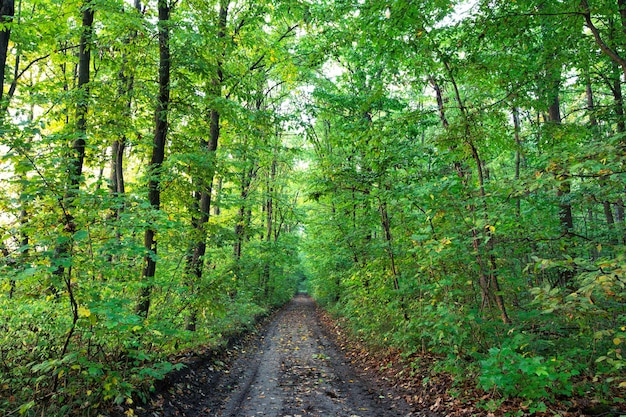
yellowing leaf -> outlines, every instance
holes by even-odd
[[[613,339],[613,343],[616,345],[618,345],[622,343],[622,339],[618,337],[617,337]]]
[[[83,306],[79,306],[78,309],[78,316],[81,317],[90,317],[91,315],[91,313],[89,309]]]
[[[622,382],[617,386],[621,388],[626,388],[626,380],[625,382]]]

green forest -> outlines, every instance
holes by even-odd
[[[171,357],[220,345],[305,290],[370,347],[400,351],[408,373],[426,366],[434,381],[440,373],[453,376],[453,394],[492,412],[513,398],[523,406],[510,416],[550,413],[553,404],[586,397],[601,407],[624,407],[626,388],[626,124],[624,93],[626,70],[626,0],[0,0],[0,414],[8,416],[100,415],[115,405],[145,401],[159,379],[180,366]]]

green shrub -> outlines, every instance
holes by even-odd
[[[578,375],[578,371],[574,369],[567,363],[556,358],[547,359],[543,357],[519,353],[512,346],[504,346],[500,348],[495,347],[491,348],[487,357],[480,361],[481,369],[481,374],[479,378],[479,385],[485,390],[495,390],[505,397],[518,397],[531,400],[548,399],[553,399],[558,395],[572,395],[573,389],[572,377]]]

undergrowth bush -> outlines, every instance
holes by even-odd
[[[160,320],[161,311],[146,321],[134,314],[131,303],[123,300],[103,300],[79,307],[79,319],[70,336],[69,331],[72,326],[66,303],[43,299],[33,299],[30,303],[16,302],[0,296],[0,415],[51,416],[92,415],[115,404],[130,403],[136,400],[144,401],[154,388],[154,382],[163,378],[170,372],[185,366],[170,361],[171,355],[183,349],[192,349],[198,346],[220,346],[225,339],[251,326],[257,317],[267,312],[266,308],[249,302],[246,295],[228,302],[224,301],[220,314],[206,315],[201,319],[202,327],[195,332],[184,330],[184,317],[177,320]]]
[[[487,391],[495,390],[506,398],[517,397],[530,400],[544,399],[553,402],[557,396],[571,396],[574,388],[572,378],[580,373],[574,369],[570,361],[564,361],[555,357],[547,359],[543,357],[521,352],[516,339],[512,341],[506,343],[500,348],[494,347],[490,349],[488,355],[480,361],[481,371],[479,382],[480,387]]]

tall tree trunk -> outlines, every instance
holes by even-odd
[[[124,163],[124,153],[126,148],[127,140],[126,134],[122,133],[117,139],[113,141],[111,148],[111,165],[109,182],[110,192],[114,205],[111,211],[111,218],[119,220],[121,214],[124,209],[124,203],[123,198],[125,194]],[[134,76],[133,71],[129,68],[127,56],[124,55],[122,67],[119,72],[118,77],[119,84],[118,93],[119,97],[126,97],[126,104],[123,116],[126,120],[130,120],[132,115],[132,104],[133,106],[132,94],[134,87]],[[129,44],[137,35],[137,31],[133,30],[125,41],[125,44]],[[140,0],[135,0],[134,9],[141,14],[141,4]],[[115,226],[116,237],[118,241],[121,239],[121,232],[119,227]],[[113,256],[109,254],[109,260],[113,261]]]
[[[585,80],[586,86],[587,109],[589,113],[589,125],[594,132],[597,132],[598,123],[594,113],[595,111],[595,104],[591,80],[588,72],[587,71]],[[609,234],[609,240],[613,243],[618,243],[615,238],[614,225],[615,223],[613,215],[611,203],[607,200],[603,200],[602,204],[605,217]],[[599,184],[602,185],[603,181]]]
[[[124,153],[126,146],[127,138],[125,134],[121,134],[112,144],[112,154],[110,180],[111,194],[115,197],[123,196],[125,193],[124,168],[123,170]],[[129,66],[127,56],[122,57],[123,63],[118,75],[119,84],[118,93],[119,97],[126,97],[126,104],[123,118],[130,119],[132,115],[132,93],[134,89],[134,74],[132,70]],[[133,30],[125,41],[125,44],[129,44],[137,35],[137,31]],[[140,0],[135,0],[134,5],[134,9],[141,14],[142,5]]]
[[[522,143],[520,135],[520,123],[519,110],[517,107],[513,107],[512,112],[514,124],[514,135],[516,147],[515,156],[515,172],[514,177],[516,181],[519,181],[521,172],[522,150]],[[521,215],[521,197],[516,197],[516,212],[518,219]]]
[[[223,177],[219,176],[217,180],[217,183],[215,189],[215,203],[213,206],[213,212],[214,216],[219,216],[221,213],[221,208],[220,204],[221,198],[221,194],[223,186]]]
[[[449,127],[449,123],[446,116],[444,104],[444,100],[441,87],[433,77],[430,77],[430,83],[434,90],[435,90],[440,120],[445,130]]]
[[[597,127],[598,123],[595,114],[595,107],[593,91],[592,87],[591,78],[587,69],[585,76],[585,83],[586,87],[585,89],[586,93],[587,109],[589,120],[589,125],[593,128]]]
[[[9,25],[0,31],[0,103],[2,103],[4,90],[5,74],[6,65],[10,35],[10,24],[12,21],[15,13],[14,0],[0,0],[0,25]],[[0,106],[0,108],[4,108],[4,106]]]
[[[71,279],[71,266],[66,276],[65,271],[66,260],[71,256],[73,242],[72,235],[76,230],[72,211],[76,204],[75,200],[80,189],[85,155],[87,119],[89,96],[90,67],[91,59],[91,39],[93,31],[94,10],[90,0],[85,0],[83,10],[79,54],[77,85],[78,95],[78,102],[76,106],[76,130],[77,136],[72,144],[68,165],[68,178],[64,196],[60,204],[64,213],[63,224],[63,231],[68,235],[66,240],[55,248],[55,259],[57,265],[53,275],[59,280],[52,285],[63,283],[65,292],[68,296],[72,313],[72,324],[66,335],[64,344],[60,353],[59,358],[65,357],[71,340],[74,334],[78,320],[78,303]],[[59,381],[59,377],[57,373],[53,378],[52,392],[56,391]],[[52,290],[58,295],[58,287]]]
[[[489,226],[489,214],[486,197],[485,186],[485,180],[482,167],[482,162],[479,153],[472,140],[468,138],[468,143],[472,152],[473,157],[476,163],[479,183],[479,190],[484,212],[484,218],[487,226],[484,232],[486,235],[489,262],[488,277],[484,273],[481,265],[483,263],[479,252],[481,244],[478,231],[474,228],[474,248],[477,253],[477,259],[480,269],[480,282],[481,286],[486,286],[487,290],[483,292],[483,307],[485,302],[485,293],[488,298],[493,297],[500,312],[500,317],[504,324],[511,324],[512,322],[507,312],[503,297],[501,292],[497,274],[497,266],[496,257],[494,253],[495,245],[492,231]]]
[[[275,158],[271,164],[266,183],[266,190],[267,194],[265,204],[266,226],[265,235],[265,239],[267,246],[266,250],[270,251],[270,245],[272,240],[274,221],[274,206],[273,201],[274,185],[277,167],[277,162]],[[271,276],[271,263],[268,255],[265,262],[262,274],[262,280],[261,285],[263,289],[264,296],[264,300],[268,301],[270,292],[269,283]]]
[[[192,219],[193,226],[196,230],[196,240],[193,244],[191,256],[187,258],[186,270],[193,282],[190,283],[193,288],[202,277],[207,244],[207,235],[206,226],[209,220],[210,214],[213,185],[215,174],[215,155],[218,145],[220,133],[220,114],[218,109],[212,108],[209,114],[209,140],[200,142],[200,149],[209,160],[210,166],[207,174],[200,179],[198,183],[200,189],[196,191],[197,205],[199,212],[198,217]],[[221,0],[218,21],[218,38],[223,39],[226,34],[226,26],[228,14],[228,0]],[[214,98],[220,98],[223,80],[222,59],[217,62],[217,70],[211,87]],[[198,312],[197,307],[192,303],[186,325],[186,329],[190,331],[196,331]]]
[[[75,199],[80,188],[85,155],[87,119],[89,96],[89,91],[91,52],[91,41],[94,17],[94,11],[89,0],[86,0],[84,6],[82,16],[82,22],[79,53],[77,89],[79,93],[78,101],[76,107],[76,129],[77,136],[70,149],[70,154],[68,162],[67,181],[63,198],[60,202],[63,213],[63,231],[70,236],[76,231],[72,210],[75,205]],[[55,260],[57,264],[53,274],[58,280],[62,279],[65,272],[65,259],[70,255],[72,240],[69,238],[55,248]]]
[[[148,169],[149,176],[148,197],[151,208],[156,211],[160,210],[161,196],[160,192],[162,164],[164,160],[168,128],[168,117],[170,101],[170,66],[169,23],[171,10],[168,0],[158,0],[158,7],[159,68],[158,80],[159,90],[155,112],[155,128],[151,160]],[[156,270],[156,259],[157,251],[156,228],[154,224],[150,224],[144,234],[144,247],[146,252],[142,274],[142,288],[139,301],[136,307],[137,314],[146,318],[149,312],[153,282]]]
[[[549,74],[548,109],[548,125],[551,130],[558,129],[562,122],[560,108],[559,92],[560,88],[560,70],[548,69]],[[569,200],[570,184],[567,179],[562,181],[558,186],[557,195],[560,199],[559,204],[559,220],[563,234],[567,234],[572,231],[574,227],[573,220],[572,207]]]
[[[233,247],[233,253],[236,263],[241,259],[243,243],[245,240],[246,231],[249,220],[248,219],[248,205],[247,201],[253,179],[256,174],[256,166],[251,166],[253,167],[243,169],[241,176],[241,186],[240,193],[241,203],[237,214],[235,228],[234,226],[235,241]]]
[[[611,88],[613,96],[613,107],[615,112],[617,132],[622,133],[626,132],[626,123],[624,111],[624,104],[621,74],[616,64],[613,64],[613,72],[612,76],[613,82]],[[622,148],[626,148],[626,138],[621,140]]]
[[[472,226],[472,244],[476,254],[476,260],[479,267],[479,285],[481,289],[482,303],[483,308],[490,303],[490,299],[495,299],[502,320],[506,325],[511,323],[505,305],[498,280],[497,269],[494,252],[495,248],[491,230],[487,227],[482,233]],[[479,184],[479,194],[483,208],[485,224],[489,226],[489,212],[486,199],[484,165],[473,140],[468,110],[461,96],[459,88],[450,65],[444,59],[444,65],[453,88],[454,96],[463,119],[464,135],[463,142],[469,147],[476,166]],[[486,239],[490,263],[486,266],[481,253],[483,244]],[[461,163],[455,163],[456,170],[461,178],[467,179]],[[471,202],[469,206],[471,213],[477,209]],[[487,235],[483,240],[483,233]]]
[[[78,71],[78,81],[77,88],[79,92],[79,96],[76,111],[76,128],[78,136],[74,141],[72,145],[72,156],[69,162],[69,184],[67,188],[67,197],[71,199],[78,190],[82,175],[85,153],[87,118],[89,98],[90,65],[91,59],[91,40],[93,28],[94,12],[89,0],[86,2],[82,17],[82,30],[80,44]]]
[[[379,211],[381,218],[381,223],[387,245],[386,249],[390,260],[391,269],[393,278],[393,286],[395,290],[399,290],[399,275],[396,264],[391,229],[391,224],[387,208],[386,202],[381,202],[379,206]]]
[[[548,113],[547,124],[550,131],[552,132],[560,128],[562,121],[560,109],[560,102],[559,98],[561,81],[561,76],[560,69],[551,68],[551,63],[547,63],[548,81]],[[557,187],[556,194],[559,201],[558,205],[559,209],[559,221],[562,235],[567,236],[573,231],[574,227],[572,208],[570,200],[571,185],[569,180],[566,178],[561,180]],[[559,281],[560,285],[566,287],[570,285],[574,275],[573,271],[564,268],[559,271]],[[567,171],[559,175],[567,176]]]

